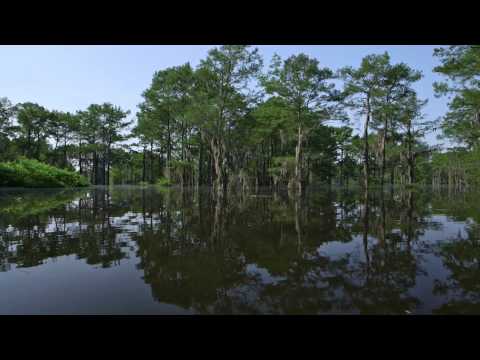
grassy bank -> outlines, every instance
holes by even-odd
[[[88,180],[84,177],[75,172],[54,167],[35,160],[26,159],[22,159],[12,162],[0,163],[0,186],[7,187],[20,187],[43,188],[70,187],[81,187],[89,185]]]

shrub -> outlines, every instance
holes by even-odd
[[[168,178],[164,178],[162,177],[157,180],[156,185],[161,186],[170,186],[172,185],[169,179]]]
[[[75,172],[54,167],[40,162],[36,160],[24,159],[13,162],[0,163],[0,186],[13,187],[40,187],[44,188],[67,187],[79,187],[88,186],[88,180],[84,177]]]

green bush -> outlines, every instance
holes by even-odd
[[[170,186],[172,185],[169,179],[168,178],[164,178],[163,177],[159,178],[156,182],[156,185],[161,186]]]
[[[88,180],[84,177],[74,172],[54,167],[35,160],[24,159],[13,162],[0,163],[0,186],[11,187],[41,187],[45,188],[66,187],[81,187],[89,185]]]

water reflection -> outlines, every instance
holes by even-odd
[[[371,190],[367,193],[344,189],[310,189],[305,197],[297,197],[287,192],[264,191],[256,195],[240,193],[218,198],[206,190],[163,190],[153,187],[101,187],[79,191],[37,191],[5,190],[0,193],[0,270],[11,273],[28,267],[34,273],[44,265],[66,256],[67,262],[80,262],[99,269],[112,269],[118,278],[108,286],[137,289],[140,283],[152,290],[150,299],[124,299],[121,312],[130,313],[154,304],[171,304],[194,313],[278,313],[297,314],[342,313],[387,314],[480,312],[480,220],[476,205],[480,199],[478,194],[445,194],[428,190],[385,192]],[[39,277],[50,290],[48,297],[55,296],[56,282]],[[74,280],[79,270],[62,268]],[[84,297],[81,301],[90,303],[90,309],[96,310],[92,298]],[[0,273],[0,289],[7,292],[12,285],[2,283]],[[127,278],[120,268],[138,274]],[[31,303],[18,310],[29,314]],[[102,300],[107,305],[117,299],[107,297]]]

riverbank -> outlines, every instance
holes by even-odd
[[[75,172],[59,168],[30,159],[21,159],[16,161],[0,163],[0,186],[7,187],[47,188],[66,187],[84,187],[89,185],[88,180],[83,176]]]

